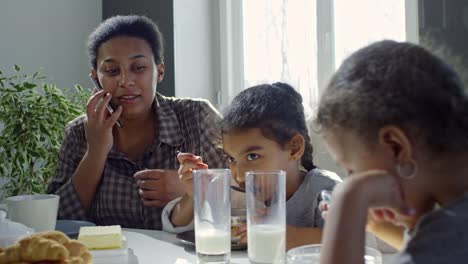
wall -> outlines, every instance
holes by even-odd
[[[21,66],[26,74],[39,71],[60,88],[72,87],[76,84],[80,84],[86,87],[90,87],[90,82],[88,78],[89,68],[86,51],[86,42],[88,34],[101,22],[101,0],[40,0],[14,0],[10,1],[1,1],[0,6],[0,69],[6,73],[11,73],[11,66],[17,64]],[[0,188],[6,181],[0,177]],[[0,123],[0,130],[3,128]]]
[[[145,15],[147,16],[157,23],[165,39],[165,76],[163,82],[158,85],[158,92],[167,96],[174,96],[174,35],[173,0],[141,0],[137,1],[117,0],[103,0],[102,11],[103,20],[114,15],[127,15],[132,14]]]
[[[219,59],[219,42],[218,13],[219,4],[217,0],[174,0],[174,33],[175,55],[175,93],[177,97],[187,97],[204,98],[210,100],[213,104],[217,104],[218,100],[216,92],[220,82],[219,77],[220,74],[218,61]]]
[[[421,44],[427,47],[443,58],[456,69],[461,76],[466,86],[468,87],[468,51],[466,47],[468,46],[468,1],[464,0],[419,0],[420,13],[419,20],[420,34]]]
[[[139,14],[146,15],[157,22],[165,38],[166,49],[165,56],[166,75],[164,80],[158,87],[159,92],[165,95],[183,97],[206,98],[216,105],[218,100],[216,91],[219,87],[220,80],[219,61],[219,0],[143,0],[130,2],[125,0],[103,0],[103,18],[119,14]]]
[[[13,1],[1,1],[0,6],[0,33],[1,37],[0,50],[0,70],[9,70],[13,64],[19,64],[27,72],[31,73],[39,70],[60,88],[71,87],[77,83],[87,87],[91,85],[88,78],[89,68],[85,46],[88,35],[101,20],[101,0],[40,0],[15,0]]]

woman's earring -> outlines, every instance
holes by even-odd
[[[413,160],[411,160],[411,161],[403,163],[400,163],[396,165],[396,170],[399,176],[400,177],[407,180],[413,179],[416,176],[418,169],[416,162]]]

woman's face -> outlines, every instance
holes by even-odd
[[[111,104],[115,106],[122,105],[122,118],[127,119],[132,119],[140,117],[150,112],[156,91],[157,83],[162,80],[164,72],[164,64],[155,65],[152,49],[145,40],[136,37],[120,36],[112,38],[105,42],[98,48],[97,57],[97,76],[103,89],[112,95]]]

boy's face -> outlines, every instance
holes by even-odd
[[[276,142],[264,136],[259,128],[254,128],[241,131],[233,132],[223,134],[223,145],[224,151],[228,156],[230,161],[229,164],[232,176],[239,186],[245,189],[245,172],[252,170],[281,170],[288,171],[295,166],[297,168],[297,161],[290,159],[290,151],[289,151]]]

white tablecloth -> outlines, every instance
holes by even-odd
[[[177,239],[174,234],[171,234],[166,232],[153,230],[129,229],[124,229],[123,234],[127,240],[129,251],[129,264],[152,264],[156,263],[167,264],[179,264],[196,263],[196,253],[193,246],[187,245]],[[231,251],[231,263],[236,264],[248,264],[247,251]]]
[[[177,239],[175,235],[161,231],[153,230],[129,229],[123,229],[123,234],[126,238],[128,247],[128,264],[153,264],[157,263],[164,264],[179,264],[196,263],[196,254],[193,246],[186,245]],[[231,251],[231,263],[236,264],[247,264],[249,263],[246,251]],[[109,259],[107,262],[105,259],[101,259],[95,264],[100,264],[109,263],[116,264],[115,259]],[[389,255],[384,255],[384,263],[388,262]]]

